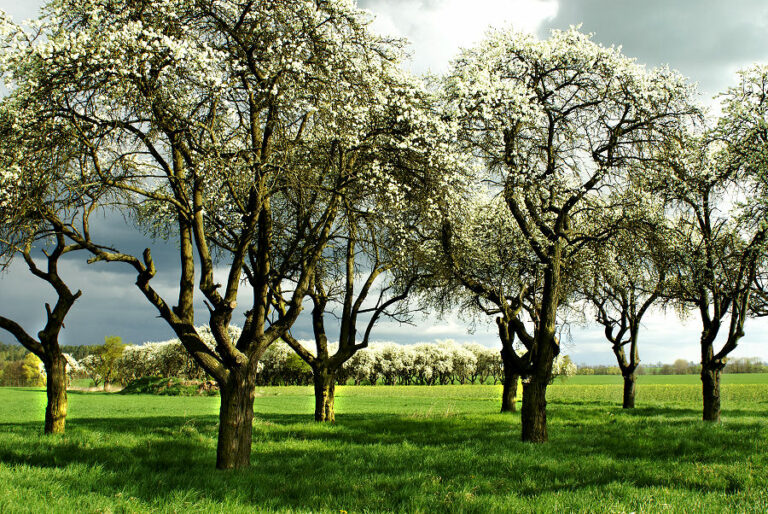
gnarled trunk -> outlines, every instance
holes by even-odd
[[[501,412],[516,412],[516,401],[519,377],[519,375],[512,372],[511,367],[505,366],[502,399]]]
[[[547,382],[533,377],[529,383],[523,383],[523,397],[521,418],[522,428],[522,441],[539,443],[548,441],[546,421],[546,394]]]
[[[623,408],[627,409],[635,407],[636,383],[636,374],[632,372],[623,375],[624,382],[623,397]]]
[[[252,427],[254,414],[253,407],[255,395],[255,378],[244,370],[232,370],[228,382],[220,385],[221,402],[216,467],[220,469],[242,469],[250,466],[250,461],[252,438]]]
[[[501,412],[516,412],[516,402],[519,374],[515,372],[514,363],[512,357],[514,350],[512,347],[512,335],[508,333],[508,326],[505,324],[500,324],[500,331],[502,342],[502,348],[500,352],[502,360],[503,386]]]
[[[716,368],[714,369],[702,367],[701,376],[703,391],[703,420],[716,422],[720,420],[721,401],[720,400],[720,378],[721,370]]]
[[[334,400],[335,388],[335,378],[334,373],[328,370],[316,369],[313,374],[314,380],[315,404],[315,421],[322,422],[335,422]]]
[[[45,366],[47,377],[47,403],[45,413],[45,425],[44,432],[47,434],[63,434],[65,431],[65,424],[68,404],[67,393],[66,361],[63,356],[59,355],[52,358],[45,358]]]
[[[553,362],[559,353],[559,346],[556,336],[557,311],[559,306],[560,273],[563,245],[559,239],[551,248],[548,265],[544,269],[544,279],[539,317],[536,321],[536,329],[533,339],[529,335],[528,351],[532,356],[531,362],[532,367],[528,382],[523,384],[523,397],[521,417],[523,442],[543,443],[548,440],[546,403],[546,389],[552,377]]]

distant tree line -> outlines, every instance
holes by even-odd
[[[20,358],[10,359],[5,359],[5,354],[0,354],[0,386],[32,387],[36,386],[40,386],[45,384],[44,376],[41,369],[42,362],[33,354],[28,352]]]
[[[342,367],[336,377],[336,384],[377,385],[499,384],[503,379],[503,361],[499,352],[475,343],[458,344],[448,341],[410,345],[379,343],[359,352]],[[103,345],[63,346],[62,351],[71,357],[70,377],[90,378],[96,386],[116,383],[124,386],[134,380],[149,377],[171,377],[192,380],[205,380],[210,378],[185,351],[178,339],[139,345],[125,345],[117,336],[108,336]],[[312,369],[287,344],[280,342],[267,349],[256,377],[258,385],[311,385],[313,381]],[[0,343],[0,386],[39,386],[45,384],[44,374],[39,368],[40,361],[22,346]],[[558,359],[553,375],[564,377],[575,375],[623,375],[619,366],[574,364],[567,355]],[[672,364],[659,362],[638,366],[636,373],[640,375],[688,375],[701,374],[701,364],[677,358]],[[723,373],[768,373],[768,364],[756,356],[730,359],[724,368]]]
[[[20,387],[44,385],[44,374],[40,373],[36,365],[42,361],[35,357],[36,361],[29,356],[35,356],[19,344],[7,344],[0,342],[0,386],[13,386]],[[69,355],[73,360],[78,361],[96,352],[99,346],[93,345],[73,346],[62,346],[62,352]]]
[[[645,366],[640,364],[635,372],[639,375],[672,375],[701,374],[701,364],[683,359],[678,359],[671,364],[659,362]],[[768,373],[768,364],[757,357],[731,358],[726,364],[723,370],[724,373]],[[580,364],[577,368],[576,375],[621,375],[622,371],[618,366],[600,365],[590,365]]]

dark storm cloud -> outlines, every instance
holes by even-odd
[[[135,270],[125,263],[86,263],[90,255],[85,252],[74,252],[65,256],[60,264],[60,274],[72,290],[82,289],[83,294],[67,317],[61,340],[62,344],[99,344],[106,335],[120,335],[124,340],[137,342],[170,338],[172,333],[164,321],[157,318],[157,314],[135,286]],[[178,266],[175,260],[177,246],[172,242],[149,240],[117,212],[92,216],[92,232],[94,241],[134,255],[140,255],[145,247],[150,246],[159,272],[151,284],[173,302],[173,292],[178,283]],[[52,288],[45,282],[31,275],[21,259],[17,260],[0,278],[0,312],[23,325],[28,332],[35,334],[45,323],[44,302],[55,303],[56,297]],[[13,337],[0,330],[0,341],[11,342]],[[40,259],[37,266],[45,266],[44,261]]]
[[[60,274],[72,290],[82,289],[83,295],[76,303],[67,317],[60,340],[61,344],[101,344],[107,335],[119,335],[127,342],[139,343],[165,340],[175,337],[170,328],[135,285],[136,272],[130,265],[122,263],[86,263],[90,255],[84,252],[73,252],[64,257],[60,265]],[[96,242],[139,257],[145,248],[150,247],[157,272],[151,284],[168,303],[175,305],[178,296],[179,280],[178,247],[175,241],[152,240],[118,212],[111,212],[92,217],[92,238]],[[22,259],[17,259],[7,271],[0,275],[0,314],[17,321],[33,336],[45,323],[45,303],[53,303],[57,300],[52,288],[45,282],[31,275]],[[233,317],[233,323],[242,326],[244,312],[249,304],[248,288],[244,286],[238,296],[239,307]],[[310,321],[302,316],[293,329],[294,336],[301,339],[309,339],[312,335]],[[201,325],[207,322],[207,309],[198,290],[196,294],[196,324]],[[15,342],[14,337],[0,329],[0,342]],[[215,277],[222,284],[226,279],[225,270],[220,270]],[[43,266],[45,262],[39,261],[37,266]]]
[[[734,83],[734,70],[747,66],[756,61],[768,61],[768,4],[763,0],[738,0],[727,2],[720,0],[649,0],[640,2],[635,0],[567,0],[560,2],[558,14],[555,18],[543,24],[539,34],[545,38],[551,28],[565,29],[570,25],[582,24],[582,31],[595,33],[596,40],[607,45],[621,45],[625,54],[651,66],[667,64],[699,83],[701,91],[709,97]]]
[[[60,264],[60,273],[72,290],[80,289],[84,294],[75,304],[67,317],[60,339],[61,344],[101,344],[105,335],[120,335],[124,340],[139,342],[149,339],[166,339],[170,337],[170,331],[163,321],[156,319],[156,313],[133,285],[128,275],[120,272],[114,265],[87,265],[84,259],[78,261],[71,258]],[[50,285],[30,275],[24,264],[19,259],[0,279],[0,310],[2,314],[18,322],[32,335],[42,328],[45,321],[44,302],[54,304],[56,297]],[[0,331],[0,342],[16,342],[10,334]]]

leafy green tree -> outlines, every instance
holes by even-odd
[[[23,358],[27,351],[23,346],[14,344],[6,344],[0,343],[0,361],[10,361],[23,359]]]
[[[689,369],[691,368],[691,364],[687,360],[683,359],[676,359],[672,365],[675,374],[680,375],[687,374]]]
[[[117,336],[106,336],[104,345],[97,347],[94,355],[97,359],[96,372],[101,378],[105,389],[116,380],[119,371],[118,368],[119,361],[123,353],[126,346],[122,341],[121,337]]]
[[[28,353],[24,359],[22,368],[25,381],[26,384],[32,386],[41,386],[45,385],[46,381],[45,377],[41,371],[42,361],[37,356],[32,353]]]
[[[23,369],[23,359],[6,362],[3,368],[3,385],[10,386],[22,386],[26,385]]]

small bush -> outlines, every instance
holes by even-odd
[[[143,377],[129,382],[119,394],[148,394],[166,396],[213,396],[218,395],[218,386],[212,381],[185,380],[177,378],[153,377]]]

